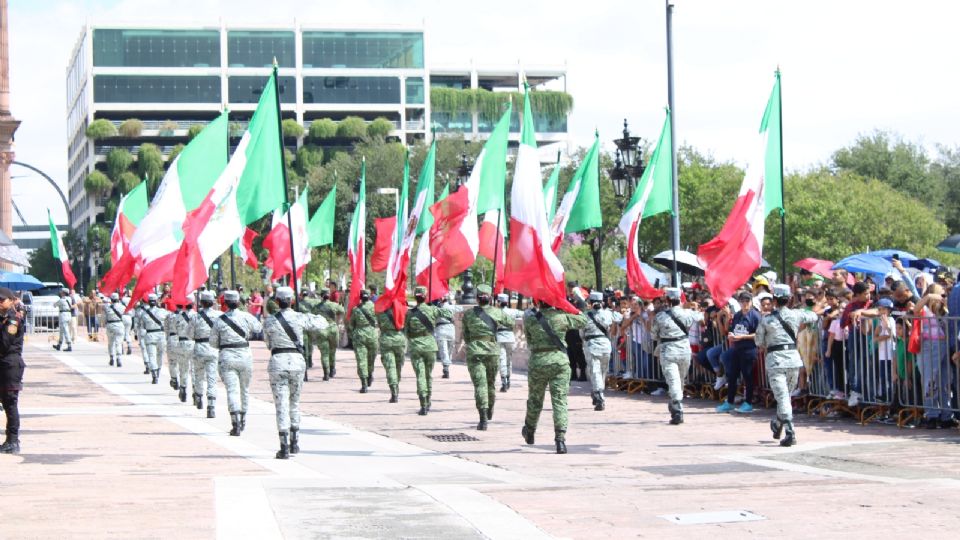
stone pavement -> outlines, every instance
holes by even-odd
[[[33,538],[279,538],[600,538],[647,537],[669,538],[800,537],[837,537],[922,532],[925,538],[954,538],[960,521],[960,432],[918,431],[797,417],[800,446],[784,450],[769,438],[767,409],[746,417],[714,414],[711,402],[687,402],[686,424],[669,427],[664,398],[609,394],[607,411],[593,412],[586,383],[573,383],[567,456],[554,455],[549,407],[543,412],[535,446],[525,446],[519,434],[526,395],[525,379],[518,374],[509,393],[498,393],[495,418],[487,432],[477,432],[472,388],[464,366],[455,364],[452,379],[434,378],[434,410],[426,417],[416,416],[415,382],[409,361],[404,365],[400,404],[389,404],[383,369],[378,365],[371,393],[359,394],[352,351],[339,351],[338,377],[323,383],[316,367],[303,393],[302,453],[289,461],[275,460],[276,432],[263,343],[255,343],[256,361],[248,428],[241,438],[227,436],[229,421],[221,388],[217,420],[206,420],[204,412],[180,403],[161,373],[161,384],[149,385],[136,349],[121,368],[108,368],[102,343],[80,343],[73,353],[55,353],[40,339],[27,348],[27,389],[23,396],[23,455],[0,457],[0,493],[4,493],[0,537]],[[461,434],[477,440],[441,442],[427,436]]]

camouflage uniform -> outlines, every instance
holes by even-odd
[[[180,353],[179,340],[177,330],[177,320],[180,316],[180,308],[173,312],[166,312],[167,316],[164,320],[164,331],[166,338],[166,349],[170,374],[170,385],[175,390],[179,390],[180,386],[185,386],[186,382],[180,378],[180,371],[179,367],[181,354]]]
[[[790,393],[796,388],[802,361],[796,347],[796,342],[784,329],[777,315],[789,326],[795,337],[803,324],[816,323],[819,317],[815,312],[790,309],[783,307],[763,317],[755,335],[755,341],[758,347],[766,349],[765,364],[769,384],[777,402],[777,412],[776,419],[771,421],[771,429],[776,439],[780,438],[781,430],[786,428],[787,438],[781,441],[781,445],[788,446],[796,443],[792,419],[792,403]]]
[[[336,359],[336,355],[339,339],[339,329],[337,323],[337,319],[344,314],[344,308],[340,305],[326,299],[321,299],[314,307],[312,313],[323,316],[328,321],[328,326],[323,332],[319,334],[318,348],[321,356],[321,362],[324,374],[324,380],[335,375]]]
[[[657,313],[652,323],[650,333],[659,343],[658,349],[661,368],[667,383],[669,398],[668,409],[671,414],[671,424],[679,424],[683,422],[682,404],[684,385],[684,380],[689,370],[692,356],[688,335],[690,327],[703,321],[703,313],[675,306]],[[687,332],[683,331],[671,317],[671,314],[686,327]],[[667,289],[668,298],[676,290],[676,299],[679,299],[679,289]]]
[[[528,373],[528,396],[524,429],[524,436],[529,444],[533,444],[533,435],[536,429],[542,409],[545,392],[549,386],[551,397],[554,429],[559,453],[561,444],[565,453],[565,435],[568,425],[567,405],[571,368],[567,354],[543,328],[537,317],[538,312],[561,341],[567,331],[583,329],[587,322],[586,316],[570,314],[552,307],[546,307],[542,309],[527,311],[524,316],[524,329],[530,354]]]
[[[475,403],[481,418],[478,429],[486,429],[486,420],[491,419],[496,397],[496,390],[495,386],[499,360],[499,347],[496,341],[496,334],[499,329],[512,326],[514,321],[499,308],[488,305],[486,306],[475,306],[464,313],[462,324],[464,341],[466,345],[466,361],[475,392]],[[478,293],[483,294],[482,289],[489,295],[489,285],[479,285]],[[485,314],[491,320],[493,328],[480,315]]]
[[[126,353],[127,355],[131,354],[133,337],[133,324],[134,316],[132,312],[126,312],[130,300],[129,297],[123,297],[120,304],[122,306],[120,310],[122,314],[122,320],[124,328],[123,342],[126,347]]]
[[[187,378],[191,376],[193,371],[193,365],[196,363],[194,357],[194,344],[187,334],[192,319],[195,315],[187,309],[179,311],[179,315],[176,319],[177,343],[179,350],[178,366],[181,389],[180,396],[181,401],[185,402],[186,398],[186,394]],[[198,382],[197,377],[193,377],[193,393],[202,395],[202,376]]]
[[[390,389],[392,398],[398,394],[398,388],[401,377],[405,354],[406,340],[403,334],[403,327],[397,328],[395,324],[393,310],[389,308],[386,312],[377,313],[376,320],[380,329],[379,344],[379,349],[381,361],[386,373],[387,382]]]
[[[58,350],[65,344],[68,350],[72,350],[72,336],[70,326],[72,323],[72,305],[69,299],[61,293],[61,298],[54,304],[58,311],[59,343],[53,347]]]
[[[276,410],[276,420],[281,442],[281,450],[277,454],[277,458],[284,459],[288,456],[287,437],[289,431],[290,437],[289,453],[298,453],[297,438],[300,421],[299,401],[305,367],[305,362],[302,352],[302,338],[304,330],[319,331],[327,326],[326,320],[319,316],[297,312],[287,308],[267,317],[263,325],[264,337],[267,347],[272,351],[268,366],[268,373]],[[288,287],[280,287],[277,292],[277,299],[293,299],[293,291]],[[280,318],[286,321],[294,335],[292,340],[281,324]]]
[[[216,382],[218,370],[218,353],[210,344],[211,330],[215,320],[221,316],[222,312],[213,308],[201,308],[191,317],[187,331],[187,336],[194,341],[194,347],[192,352],[193,360],[193,366],[192,373],[194,385],[194,402],[198,409],[202,409],[202,396],[205,389],[208,402],[208,418],[215,417]],[[201,295],[201,300],[215,303],[216,299],[212,291],[204,291]]]
[[[512,355],[515,347],[516,337],[513,324],[508,327],[499,328],[496,337],[499,349],[499,368],[501,379],[501,392],[507,391],[510,387],[510,377],[512,373]],[[508,295],[499,295],[498,300],[501,305],[501,309],[506,316],[518,321],[522,320],[523,316],[523,312],[506,306],[509,300]]]
[[[151,294],[150,298],[154,305],[141,306],[137,325],[142,331],[141,343],[148,367],[152,375],[152,382],[156,385],[162,365],[162,359],[164,350],[162,346],[165,340],[165,322],[169,315],[167,311],[155,305],[156,295]]]
[[[361,392],[365,392],[367,387],[372,380],[375,359],[377,352],[378,331],[373,303],[369,300],[353,308],[348,323],[357,363],[357,372],[362,384]]]
[[[117,367],[121,367],[121,357],[123,353],[123,339],[125,334],[123,316],[124,307],[120,301],[118,296],[113,295],[110,304],[103,303],[104,320],[106,324],[106,332],[108,340],[108,352],[110,359],[110,366],[116,362]]]
[[[449,368],[452,363],[452,357],[454,350],[456,335],[456,329],[453,323],[453,314],[464,311],[465,307],[453,304],[446,299],[441,305],[441,308],[450,312],[451,316],[441,316],[438,320],[435,329],[435,335],[438,346],[438,356],[444,370],[444,378],[448,376]]]
[[[319,346],[320,332],[306,331],[303,337],[304,356],[306,364],[306,369],[313,368],[313,348],[315,344]],[[310,292],[301,296],[296,308],[298,312],[309,314],[314,312],[314,308],[318,301]]]
[[[137,304],[132,313],[132,326],[131,331],[138,341],[138,345],[142,356],[145,368],[145,374],[150,374],[150,366],[148,361],[144,339],[145,335],[141,321],[141,317],[146,316],[142,313],[145,306],[142,302]]]
[[[601,309],[591,309],[585,312],[587,323],[583,331],[583,349],[591,381],[593,402],[596,410],[604,410],[605,404],[603,393],[612,349],[612,345],[609,336],[609,328],[614,322],[613,312],[602,307]],[[598,301],[602,301],[602,297]]]
[[[435,329],[438,320],[443,317],[451,317],[452,313],[447,309],[435,307],[425,303],[421,303],[408,312],[404,326],[404,332],[408,340],[411,360],[417,379],[417,394],[421,402],[421,414],[426,414],[429,410],[432,391],[432,373],[438,349],[437,341],[431,327]],[[428,321],[429,325],[425,325],[418,314]],[[423,288],[417,287],[415,294]]]
[[[262,332],[263,328],[261,324],[253,315],[238,309],[228,311],[214,320],[214,325],[210,332],[210,347],[219,350],[219,371],[226,390],[228,410],[233,424],[233,429],[230,434],[236,436],[244,429],[249,397],[249,386],[252,375],[253,360],[248,341],[251,335]],[[239,295],[234,291],[225,291],[224,298],[229,301],[239,301]],[[228,320],[241,330],[242,335],[237,333],[224,319]]]

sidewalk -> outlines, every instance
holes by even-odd
[[[339,351],[338,377],[325,383],[316,367],[303,391],[302,453],[289,461],[273,460],[277,439],[263,343],[255,343],[254,402],[243,437],[228,437],[229,420],[221,387],[216,420],[180,401],[166,383],[166,365],[159,385],[150,385],[136,349],[121,369],[108,367],[103,343],[80,343],[73,353],[57,353],[37,339],[27,348],[27,389],[23,396],[23,455],[0,457],[0,487],[5,495],[3,516],[23,516],[14,526],[6,519],[0,536],[95,538],[439,538],[621,538],[629,536],[671,538],[797,537],[831,537],[924,532],[926,538],[952,538],[960,523],[960,433],[930,432],[797,418],[800,445],[784,451],[769,436],[770,411],[759,410],[748,418],[716,414],[707,402],[688,401],[685,425],[669,427],[664,399],[610,394],[606,412],[593,412],[585,382],[571,388],[568,456],[555,456],[548,399],[534,446],[524,445],[519,433],[526,396],[525,379],[515,374],[510,392],[497,394],[496,416],[487,432],[477,432],[472,388],[464,365],[454,365],[451,379],[443,380],[435,368],[433,411],[420,418],[411,363],[404,364],[400,403],[391,405],[382,367],[378,365],[371,393],[359,395],[352,351]],[[442,443],[427,436],[460,434],[477,439]],[[717,522],[751,517],[757,521]]]

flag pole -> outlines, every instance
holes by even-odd
[[[497,236],[495,242],[495,244],[491,289],[496,290],[497,265],[499,258],[499,253],[500,243],[504,243],[503,232],[500,228],[502,217],[502,204],[497,213]]]
[[[282,126],[280,94],[278,79],[278,64],[276,58],[274,58],[273,67],[273,80],[277,114],[278,136],[278,142],[280,150],[281,162],[281,167],[284,191],[284,205],[286,210],[289,234],[290,253],[291,263],[291,271],[290,282],[294,291],[294,299],[299,298],[297,278],[297,269],[295,257],[295,249],[294,245],[291,206],[288,200],[288,181],[285,163],[285,151]]]
[[[677,253],[680,243],[679,216],[679,193],[678,170],[675,136],[674,91],[673,63],[672,16],[674,7],[670,0],[665,0],[666,8],[667,69],[668,73],[668,106],[670,110],[670,125],[672,169],[672,209],[671,226],[672,272],[671,276],[672,286],[676,287],[680,284],[677,261]]]
[[[786,243],[787,241],[785,215],[785,193],[783,157],[782,103],[782,89],[780,83],[780,71],[778,66],[775,73],[776,79],[778,104],[779,128],[779,145],[780,147],[779,158],[781,189],[781,205],[780,214],[781,236],[781,283],[787,283]]]
[[[236,282],[235,259],[234,251],[231,247],[230,252],[230,267],[231,285],[231,289],[236,290]],[[229,117],[229,110],[225,102],[223,105],[223,110],[227,117],[228,126],[226,142],[228,159],[229,159],[231,147],[230,142]],[[242,236],[240,241],[242,242]]]

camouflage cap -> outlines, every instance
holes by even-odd
[[[277,300],[293,300],[294,296],[294,290],[290,287],[283,286],[276,289],[276,296]]]
[[[590,302],[602,302],[603,300],[603,295],[604,294],[599,291],[594,291],[589,294],[589,298],[588,298]]]
[[[664,296],[669,299],[678,300],[681,298],[681,289],[673,287],[669,287],[664,289]]]
[[[216,296],[214,292],[209,290],[205,290],[200,293],[200,301],[215,302],[216,300]]]
[[[158,297],[156,293],[150,293],[149,295],[148,293],[147,300],[150,301],[157,301],[158,299]]]
[[[238,302],[240,297],[238,290],[226,290],[223,294],[225,301],[230,302]]]
[[[120,297],[118,293],[115,292],[110,295],[110,299],[113,301],[119,301],[120,299]]]
[[[426,296],[428,291],[426,287],[422,286],[416,286],[414,290],[414,295],[417,296]]]
[[[500,302],[509,302],[509,295],[502,293],[497,295],[497,301]]]
[[[480,284],[482,285],[478,285],[476,289],[478,294],[483,294],[488,295],[492,294],[492,288],[488,285],[484,284]]]
[[[773,284],[773,296],[776,298],[789,298],[792,293],[789,285],[783,284]]]

